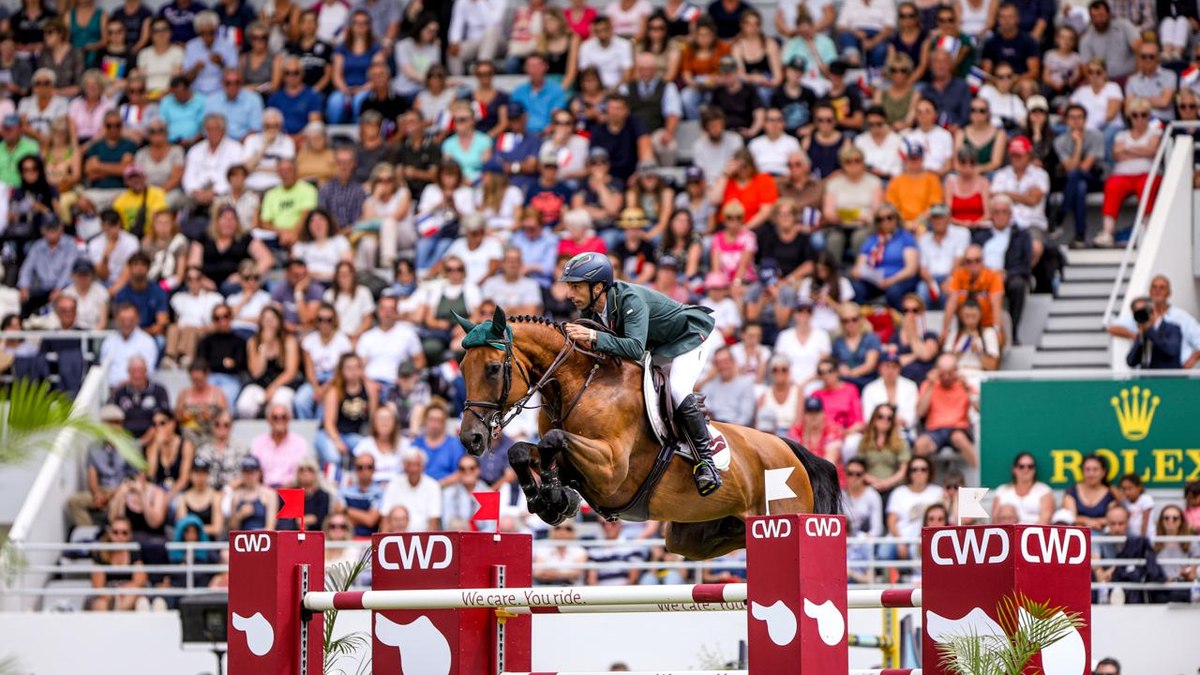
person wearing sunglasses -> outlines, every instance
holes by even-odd
[[[912,128],[915,117],[916,104],[920,97],[916,90],[917,77],[914,71],[913,59],[906,53],[898,51],[889,57],[885,67],[887,85],[876,90],[873,103],[881,107],[885,113],[888,124],[898,132]],[[907,2],[907,8],[901,10],[901,17],[911,14],[915,20],[916,8]]]
[[[914,457],[907,464],[903,483],[892,490],[887,501],[886,512],[886,524],[888,536],[909,539],[912,543],[881,545],[879,557],[883,559],[911,559],[910,551],[916,550],[919,558],[919,543],[924,512],[931,506],[941,504],[944,497],[944,489],[934,482],[934,466],[926,457]]]
[[[139,589],[148,587],[148,575],[142,568],[141,554],[136,545],[128,549],[97,551],[94,561],[97,566],[132,566],[134,571],[118,572],[95,571],[91,573],[91,584],[94,589]],[[138,595],[117,593],[98,595],[89,600],[87,608],[91,611],[132,611],[138,603],[139,599],[146,603],[146,597]],[[132,545],[132,527],[129,519],[124,517],[111,518],[102,540],[106,543]]]
[[[1162,138],[1161,130],[1152,128],[1150,124],[1152,109],[1150,101],[1144,98],[1130,98],[1126,106],[1131,128],[1121,131],[1116,135],[1112,151],[1114,162],[1110,176],[1104,183],[1103,231],[1093,237],[1092,246],[1105,248],[1115,246],[1114,235],[1116,223],[1122,204],[1131,196],[1141,200],[1150,177],[1153,161]],[[1150,188],[1145,210],[1148,215],[1154,204],[1159,183],[1156,179]]]
[[[267,99],[267,106],[283,113],[283,129],[288,134],[299,134],[310,121],[320,121],[323,110],[321,94],[315,89],[307,85],[304,77],[305,71],[301,58],[294,56],[287,56],[282,59],[280,66],[282,77],[282,83]]]
[[[373,455],[359,452],[354,459],[353,468],[353,475],[339,491],[339,497],[344,506],[344,512],[333,516],[326,522],[326,527],[336,527],[337,520],[345,520],[351,525],[354,537],[368,537],[377,531],[382,520],[382,516],[379,508],[382,502],[384,487],[375,480],[377,461]]]
[[[1154,531],[1155,537],[1195,536],[1197,534],[1186,521],[1183,509],[1171,503],[1161,509]],[[1154,544],[1154,550],[1158,559],[1200,559],[1200,541],[1182,542],[1164,542],[1160,541]],[[1197,578],[1197,564],[1161,563],[1167,582],[1195,582]],[[1176,589],[1153,592],[1154,602],[1191,602],[1191,594],[1188,589]]]
[[[875,215],[875,232],[865,240],[850,275],[855,293],[855,299],[861,303],[883,295],[891,307],[899,309],[904,296],[916,290],[920,265],[918,247],[912,233],[901,227],[899,212],[889,204],[881,208]]]

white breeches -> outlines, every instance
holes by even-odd
[[[696,384],[707,367],[712,353],[724,343],[721,332],[715,328],[707,340],[697,347],[672,359],[668,377],[673,402],[677,406],[689,395],[693,393]]]

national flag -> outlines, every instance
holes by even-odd
[[[521,139],[514,132],[506,132],[501,136],[497,145],[497,151],[500,153],[509,153],[515,150]]]
[[[989,488],[971,488],[959,487],[958,504],[957,524],[961,525],[964,518],[981,518],[986,519],[990,517],[987,511],[982,505],[982,501]]]
[[[802,209],[800,216],[800,224],[806,226],[814,228],[819,226],[821,222],[821,215],[819,210],[814,207],[807,206]]]
[[[480,506],[475,513],[470,519],[473,528],[476,522],[497,522],[500,514],[500,493],[496,491],[482,491],[471,493]]]
[[[956,57],[961,46],[961,40],[955,36],[943,35],[936,42],[936,49],[949,53],[952,57]]]
[[[1180,76],[1182,84],[1187,87],[1190,87],[1200,81],[1200,66],[1195,65],[1191,65],[1183,70]]]
[[[873,90],[865,75],[860,75],[857,80],[856,83],[865,98],[873,98]]]
[[[277,514],[277,519],[297,519],[301,525],[301,529],[303,529],[304,513],[304,489],[279,489],[278,493],[281,505]]]
[[[981,68],[977,66],[973,66],[968,73],[965,79],[972,93],[977,94],[979,90],[987,80],[988,74]]]
[[[702,11],[700,7],[688,3],[680,13],[679,18],[686,23],[690,23],[699,19],[702,14]]]
[[[794,470],[794,466],[778,469],[769,469],[764,472],[764,478],[766,502],[766,514],[770,515],[770,502],[779,499],[797,498],[796,494],[786,482]]]
[[[440,232],[445,220],[440,210],[434,211],[417,217],[415,223],[416,229],[424,237],[430,238],[435,236]]]

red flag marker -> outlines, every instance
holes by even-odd
[[[304,489],[279,489],[278,492],[280,498],[281,504],[280,508],[277,514],[277,519],[298,519],[300,526],[300,530],[304,529]]]
[[[498,522],[499,516],[499,492],[492,491],[490,492],[472,492],[473,496],[479,504],[479,508],[471,518],[472,525],[474,528],[474,523],[480,521],[487,521]]]

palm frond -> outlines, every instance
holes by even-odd
[[[999,624],[1005,633],[1004,637],[969,635],[956,635],[937,645],[939,665],[955,675],[1021,675],[1031,660],[1049,646],[1065,638],[1085,623],[1077,612],[1067,612],[1064,608],[1036,602],[1022,593],[1018,592],[998,600],[996,611]]]
[[[369,634],[362,632],[351,633],[335,639],[333,633],[339,611],[334,609],[324,611],[324,670],[331,673],[336,672],[334,666],[342,657],[352,657],[366,651],[366,657],[358,666],[361,673],[364,662],[369,669],[371,640]],[[326,590],[338,592],[348,591],[371,564],[371,547],[368,546],[356,561],[335,563],[327,566],[325,572],[325,584]]]
[[[21,671],[20,664],[18,658],[14,656],[9,656],[0,658],[0,675],[18,675]]]
[[[86,414],[73,411],[73,400],[64,393],[51,389],[48,382],[23,378],[14,381],[10,387],[0,392],[0,465],[24,462],[36,453],[48,449],[62,431],[71,431],[79,435],[83,441],[75,447],[85,447],[87,442],[97,440],[113,445],[126,461],[138,468],[144,468],[145,460],[133,439],[124,431],[102,423]]]

